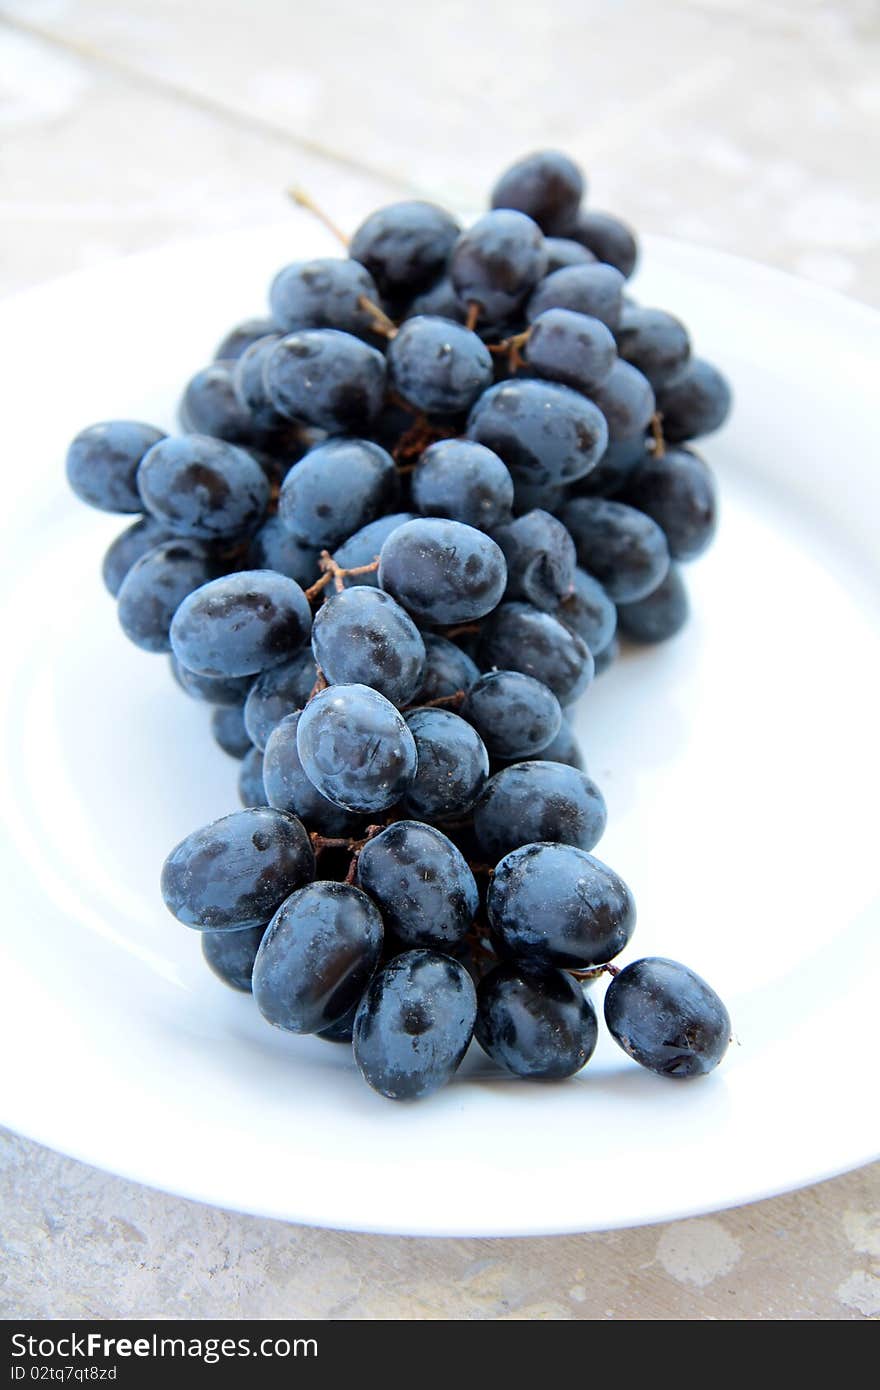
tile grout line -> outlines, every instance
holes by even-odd
[[[202,113],[214,116],[235,128],[266,137],[277,144],[282,144],[328,161],[362,177],[381,181],[411,195],[416,191],[413,184],[405,178],[361,163],[311,140],[305,139],[275,122],[243,113],[203,94],[174,83],[165,82],[141,70],[86,44],[51,32],[34,23],[6,14],[0,14],[0,25],[76,57],[98,68],[102,68],[148,91],[179,102]]]

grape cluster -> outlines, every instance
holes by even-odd
[[[584,176],[566,156],[550,151],[520,160],[497,181],[488,212],[467,229],[430,202],[401,202],[374,212],[352,236],[345,256],[293,263],[269,287],[270,316],[237,325],[183,391],[177,437],[138,422],[116,421],[83,429],[67,453],[68,482],[86,504],[136,517],[108,550],[103,572],[126,635],[145,651],[168,653],[173,677],[190,697],[209,703],[216,742],[240,762],[241,809],[193,832],[168,855],[160,885],[177,920],[200,931],[207,965],[232,988],[252,991],[259,1012],[275,1027],[350,1044],[366,1082],[391,1099],[425,1096],[452,1077],[473,1037],[497,1064],[520,1077],[566,1078],[590,1060],[599,1027],[588,985],[609,974],[603,1012],[612,1037],[641,1065],[678,1078],[713,1069],[730,1041],[730,1017],[715,991],[685,966],[657,957],[613,965],[633,934],[636,907],[626,882],[592,853],[606,826],[605,799],[584,768],[568,719],[572,704],[617,655],[619,638],[651,643],[671,638],[688,618],[682,568],[709,545],[717,522],[714,477],[691,443],[724,423],[731,393],[717,368],[693,355],[687,329],[668,311],[638,305],[627,290],[638,246],[621,221],[583,205]]]

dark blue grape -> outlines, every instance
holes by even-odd
[[[289,428],[289,423],[276,410],[269,397],[265,382],[265,369],[269,356],[283,336],[277,331],[251,344],[241,355],[233,366],[233,385],[237,397],[248,413],[252,429],[261,435],[269,435]]]
[[[356,1015],[353,1038],[355,1059],[365,1080],[375,1090],[390,1099],[403,1100],[423,1098],[449,1081],[459,1066],[472,1038],[476,1012],[476,991],[466,968],[450,957],[423,949],[400,954],[373,977]]]
[[[528,758],[541,751],[557,735],[562,719],[562,712],[556,695],[541,681],[515,670],[492,670],[483,675],[470,689],[461,708],[462,716],[475,726],[491,755],[505,759]]]
[[[303,542],[316,547],[332,549],[392,507],[397,497],[398,483],[393,459],[378,444],[359,439],[332,439],[312,450],[287,473],[279,495],[278,516],[291,533]]]
[[[209,548],[201,541],[178,538],[163,542],[149,551],[131,567],[120,588],[118,598],[118,614],[120,623],[127,637],[136,645],[149,652],[167,652],[171,649],[170,630],[174,616],[181,603],[195,590],[214,578],[218,571],[216,559]]]
[[[663,1076],[682,1079],[709,1073],[722,1059],[731,1041],[731,1020],[725,1005],[713,989],[697,974],[678,962],[662,958],[646,958],[629,964],[613,979],[606,992],[604,1008],[606,1023],[612,1035],[627,1054],[643,1066]]]
[[[538,486],[569,483],[589,473],[605,452],[608,437],[605,419],[598,407],[579,393],[559,384],[524,377],[500,383],[486,391],[472,410],[467,427],[468,436],[497,453],[511,471],[515,481]]]
[[[349,1011],[328,1028],[320,1030],[315,1036],[329,1042],[344,1044],[352,1044],[355,1019],[360,1000]]]
[[[152,426],[138,422],[118,420],[93,425],[78,433],[69,447],[66,458],[66,474],[69,485],[79,499],[100,510],[121,513],[139,513],[145,509],[137,485],[137,475],[140,462],[149,449],[165,437],[163,432]]]
[[[526,316],[530,324],[549,309],[564,308],[600,320],[612,331],[617,328],[622,310],[623,277],[614,267],[598,263],[568,266],[554,272],[543,279],[530,297],[526,309]]]
[[[467,309],[458,296],[448,275],[443,275],[430,286],[412,299],[405,315],[407,319],[422,315],[439,316],[457,322],[464,323],[467,316]]]
[[[553,485],[543,484],[533,485],[518,479],[514,481],[514,512],[519,515],[534,510],[544,510],[553,514],[559,511],[569,496],[569,486],[562,484]]]
[[[269,484],[262,469],[244,450],[224,441],[196,434],[162,440],[150,449],[139,466],[137,479],[144,505],[159,523],[175,534],[205,540],[233,538],[252,533],[263,519],[269,500]]]
[[[606,647],[596,654],[595,659],[595,676],[597,677],[604,673],[616,661],[620,654],[620,645],[616,636]]]
[[[662,417],[663,434],[669,443],[678,443],[713,432],[723,425],[730,411],[732,397],[729,383],[711,363],[693,357],[686,369],[658,392],[657,407]]]
[[[308,329],[328,328],[337,329],[369,340],[373,339],[374,315],[360,303],[365,299],[378,306],[380,296],[375,282],[365,267],[355,260],[342,258],[320,258],[309,261],[292,263],[278,272],[270,286],[269,301],[275,318],[285,333]]]
[[[105,554],[102,566],[102,577],[106,588],[113,597],[117,597],[122,584],[133,565],[144,555],[162,542],[171,538],[169,531],[149,515],[140,518],[115,538]]]
[[[188,383],[180,402],[178,413],[181,428],[186,432],[192,432],[234,444],[247,445],[255,442],[254,423],[247,408],[239,398],[234,385],[234,362],[217,360],[195,374]]]
[[[574,543],[563,523],[547,512],[537,509],[526,513],[508,525],[493,531],[493,537],[504,552],[508,572],[507,597],[526,600],[538,608],[552,611],[572,591],[576,568],[576,556]]]
[[[459,233],[459,225],[445,210],[428,202],[413,200],[388,205],[373,212],[354,233],[349,245],[349,255],[369,271],[382,294],[393,299],[411,295],[436,279],[443,271]]]
[[[487,895],[487,910],[496,941],[505,955],[532,965],[583,968],[608,962],[625,947],[635,927],[635,906],[628,887],[611,869],[579,848],[565,844],[533,843],[514,850],[498,864]]]
[[[556,737],[542,752],[542,759],[567,766],[580,771],[584,771],[584,760],[575,734],[568,720],[564,718]]]
[[[616,334],[619,356],[632,364],[645,376],[656,391],[681,373],[688,363],[691,350],[688,333],[681,321],[665,311],[631,304],[624,307]]]
[[[671,448],[649,456],[631,473],[621,493],[621,500],[650,516],[664,532],[672,559],[682,562],[693,560],[709,546],[715,533],[717,518],[717,495],[712,473],[700,457],[686,448]]]
[[[357,883],[379,906],[387,927],[404,945],[444,947],[461,941],[469,931],[478,906],[478,894],[473,875],[459,850],[441,831],[430,825],[413,820],[403,820],[392,824],[364,845],[357,862]]]
[[[311,626],[311,612],[303,591],[293,580],[266,570],[248,570],[226,576],[204,585],[181,602],[171,625],[171,645],[179,661],[190,670],[206,675],[237,676],[253,674],[288,661],[307,639]]]
[[[236,361],[250,345],[258,340],[278,331],[278,326],[273,319],[265,317],[255,317],[244,321],[231,329],[218,346],[214,354],[214,360],[229,362]]]
[[[520,602],[505,602],[492,616],[483,629],[478,652],[482,666],[522,672],[535,678],[550,688],[562,705],[570,704],[588,687],[593,674],[593,659],[588,647],[578,635],[552,615]]]
[[[489,213],[479,219],[459,237],[453,249],[450,264],[450,276],[457,295],[467,304],[475,303],[480,306],[483,318],[491,323],[505,323],[517,309],[545,272],[546,258],[541,230],[531,218],[518,211],[498,210]]]
[[[572,488],[572,495],[582,496],[613,496],[620,491],[633,471],[648,455],[647,436],[637,436],[627,440],[609,443],[597,466],[585,477],[577,481]]]
[[[167,909],[183,924],[202,930],[238,930],[266,924],[288,894],[314,877],[314,856],[309,838],[299,819],[269,807],[253,807],[224,817],[189,834],[169,855],[162,870],[161,889]]]
[[[417,774],[406,795],[403,809],[412,817],[433,822],[467,815],[488,778],[489,758],[485,745],[476,730],[460,716],[441,708],[415,708],[405,718],[415,741],[418,760]]]
[[[380,554],[379,585],[389,593],[418,621],[437,626],[467,622],[483,617],[494,609],[503,595],[507,576],[503,553],[493,540],[473,527],[439,518],[423,518],[407,523],[393,531],[383,544]]]
[[[638,257],[638,247],[634,234],[623,222],[607,213],[586,208],[581,210],[566,234],[589,249],[599,261],[615,267],[624,277],[629,278],[634,270]]]
[[[252,742],[259,748],[265,748],[270,734],[280,721],[288,715],[303,708],[309,699],[317,679],[317,668],[310,649],[305,647],[289,661],[261,673],[251,685],[245,702],[244,719]]]
[[[238,790],[241,803],[246,807],[264,806],[268,804],[263,781],[263,754],[257,747],[252,747],[245,755],[241,763],[238,779]]]
[[[378,964],[383,941],[383,922],[374,904],[355,886],[329,881],[317,881],[296,891],[279,907],[264,936],[253,969],[253,994],[260,1013],[269,1023],[297,1034],[320,1032],[342,1019],[362,996]]]
[[[407,320],[389,343],[387,355],[390,384],[407,402],[424,413],[443,417],[465,414],[477,398],[494,380],[493,358],[478,336],[462,325],[441,317],[417,316]]]
[[[590,391],[592,398],[602,411],[608,426],[608,438],[611,443],[642,439],[655,411],[655,397],[649,382],[637,369],[624,360],[617,360],[607,377]]]
[[[529,368],[535,375],[558,382],[590,395],[609,375],[616,361],[616,348],[613,334],[601,320],[564,308],[551,308],[539,315],[532,324],[526,351]]]
[[[588,852],[598,843],[607,825],[607,811],[604,799],[598,787],[587,775],[573,767],[545,758],[541,760],[517,762],[496,772],[487,784],[474,807],[474,830],[482,851],[495,863],[513,850],[529,844],[540,842],[570,844]]]
[[[417,627],[407,613],[386,592],[367,586],[354,586],[326,597],[314,620],[312,631],[312,649],[316,663],[330,684],[361,684],[370,686],[397,705],[406,704],[418,689],[425,661],[424,643]]]
[[[254,961],[265,931],[264,925],[241,931],[204,931],[201,935],[201,945],[204,958],[214,974],[228,986],[242,992],[251,992]]]
[[[629,506],[602,498],[573,498],[563,509],[562,518],[575,542],[579,564],[597,579],[614,603],[631,603],[647,596],[664,578],[669,566],[669,552],[664,533],[651,518]]]
[[[303,768],[316,789],[333,802],[354,811],[367,812],[385,810],[403,797],[416,774],[417,762],[415,742],[404,720],[394,706],[379,693],[361,684],[331,686],[318,693],[305,708],[297,730],[297,746]]]
[[[431,633],[424,633],[423,638],[426,656],[420,686],[412,701],[418,705],[426,704],[438,698],[456,694],[460,691],[466,691],[481,675],[475,662],[455,643]]]
[[[330,837],[350,835],[359,825],[359,816],[322,797],[303,770],[297,747],[297,731],[300,718],[300,711],[283,717],[270,733],[265,749],[262,768],[263,787],[268,804],[297,816],[310,828]]]
[[[597,259],[588,249],[576,241],[567,237],[545,237],[545,248],[547,255],[546,275],[551,275],[554,271],[572,265],[593,263]]]
[[[461,522],[481,530],[490,531],[506,522],[510,517],[514,496],[513,480],[506,466],[498,456],[484,446],[465,439],[449,439],[435,442],[422,454],[412,474],[411,489],[413,504],[423,516],[438,516]]]
[[[618,605],[618,626],[621,634],[636,642],[647,643],[658,643],[669,639],[677,634],[686,623],[689,615],[689,606],[687,594],[680,572],[675,565],[671,565],[664,580],[647,596],[638,602]]]
[[[398,526],[416,518],[413,512],[401,512],[383,516],[356,531],[340,546],[335,551],[333,557],[337,564],[346,569],[358,568],[371,563],[378,558],[384,541]],[[378,587],[378,571],[374,571],[356,576],[357,585]]]
[[[593,1054],[598,1036],[598,1026],[595,1011],[578,984],[562,971],[554,969],[528,969],[520,965],[502,964],[492,969],[480,982],[477,993],[478,1003],[475,1036],[483,1050],[495,1061],[519,1077],[554,1080],[572,1076],[582,1068]]]
[[[214,677],[199,675],[184,668],[173,654],[168,657],[173,677],[178,684],[190,697],[213,705],[234,706],[241,706],[246,699],[252,683],[252,676],[234,677]]]
[[[265,383],[270,400],[280,414],[290,419],[303,421],[333,434],[360,434],[366,431],[379,414],[385,393],[385,360],[382,354],[355,336],[332,329],[303,330],[282,338],[269,355],[265,368]]]
[[[617,623],[617,614],[615,605],[600,584],[594,577],[579,567],[575,569],[573,590],[554,610],[554,616],[578,635],[586,644],[594,656],[606,648],[614,636]]]
[[[292,534],[276,514],[268,518],[251,539],[248,552],[248,568],[273,570],[294,580],[302,586],[307,587],[319,577],[319,547],[300,540]]]
[[[216,706],[212,713],[211,722],[212,734],[219,747],[231,757],[241,759],[249,752],[253,745],[245,726],[243,715],[243,706],[225,706]]]
[[[503,173],[492,190],[491,205],[494,209],[514,209],[531,217],[548,236],[564,236],[575,221],[585,189],[584,177],[578,167],[566,154],[552,150],[545,150],[523,157]]]

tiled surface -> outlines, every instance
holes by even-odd
[[[312,6],[273,0],[0,0],[0,291],[7,292],[99,260],[208,230],[278,219],[286,183],[305,184],[331,209],[358,210],[411,188],[462,205],[478,205],[495,170],[526,147],[561,143],[588,166],[595,203],[618,210],[646,229],[689,238],[784,267],[880,305],[880,9],[869,0],[573,0],[412,3],[388,0],[381,11],[342,0]],[[870,1318],[880,1316],[880,1167],[736,1212],[646,1230],[542,1240],[425,1241],[326,1233],[209,1210],[102,1174],[14,1137],[0,1135],[0,1315],[390,1318]]]

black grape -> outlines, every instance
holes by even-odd
[[[498,210],[482,216],[459,237],[452,252],[450,274],[455,291],[466,304],[478,303],[485,319],[492,323],[504,323],[517,309],[545,272],[546,258],[541,230],[531,218],[518,211]]]
[[[565,236],[576,220],[579,205],[585,191],[584,177],[576,164],[566,154],[548,149],[520,159],[502,174],[492,190],[491,205],[493,209],[506,208],[518,210],[533,219],[548,236]]]
[[[592,850],[605,831],[608,810],[600,790],[588,776],[576,768],[545,760],[517,762],[496,772],[482,791],[474,808],[474,830],[482,851],[495,863],[513,850],[525,845],[540,842],[570,844],[586,851]]]
[[[638,602],[618,605],[618,625],[620,633],[634,641],[644,643],[658,643],[669,639],[677,634],[684,626],[689,615],[688,597],[680,572],[675,565],[671,565],[664,580],[647,596]]]
[[[217,575],[218,565],[212,550],[201,541],[177,538],[163,542],[146,553],[131,567],[120,588],[118,596],[118,614],[120,623],[127,637],[136,645],[149,652],[166,652],[171,649],[170,630],[175,613],[186,598]]]
[[[508,469],[498,456],[480,444],[464,439],[455,438],[435,442],[422,454],[412,474],[411,489],[413,504],[423,516],[438,516],[461,522],[481,530],[491,531],[509,520],[514,498],[514,486]]]
[[[355,336],[332,329],[302,330],[282,338],[269,354],[265,367],[265,382],[268,395],[276,410],[289,419],[302,421],[334,434],[360,434],[366,431],[379,414],[384,399],[386,371],[383,355]]]
[[[436,279],[443,271],[460,231],[458,223],[445,210],[427,202],[414,200],[391,204],[372,213],[355,232],[349,244],[349,255],[371,273],[382,295],[393,299],[411,295]]]
[[[540,486],[569,483],[589,473],[605,452],[608,440],[607,424],[599,408],[581,394],[554,382],[524,378],[499,383],[485,392],[473,408],[467,426],[468,436],[492,450],[505,462],[516,482]]]
[[[595,1011],[579,986],[564,971],[553,969],[529,969],[521,965],[503,964],[492,969],[480,982],[477,993],[478,1003],[475,1036],[483,1050],[495,1061],[520,1078],[555,1080],[572,1076],[582,1068],[593,1054],[598,1036],[598,1026]]]
[[[453,712],[439,708],[417,708],[406,714],[406,720],[415,741],[419,768],[403,802],[406,815],[432,822],[463,816],[470,811],[489,774],[489,757],[485,745],[474,727]]]
[[[623,276],[613,267],[599,263],[563,267],[542,280],[531,296],[526,307],[527,320],[531,323],[549,309],[564,308],[599,319],[612,331],[618,327],[622,310]]]
[[[357,864],[357,883],[378,904],[387,927],[407,946],[448,946],[461,941],[469,931],[478,906],[478,894],[473,875],[461,853],[447,836],[433,826],[414,820],[401,820],[393,823],[363,846]]]
[[[212,712],[211,723],[212,734],[219,747],[230,756],[241,760],[253,746],[244,722],[242,706],[231,706],[225,705],[216,707]]]
[[[477,398],[495,380],[492,357],[478,336],[462,325],[445,318],[423,315],[408,319],[389,343],[387,356],[390,384],[404,399],[421,412],[441,417],[464,415]]]
[[[495,530],[492,534],[504,553],[508,572],[507,597],[526,600],[536,607],[550,611],[555,610],[562,600],[573,591],[576,567],[576,555],[574,543],[563,523],[546,511],[536,509],[522,515],[508,525]]]
[[[677,962],[662,958],[647,958],[631,963],[613,979],[606,992],[604,1008],[606,1022],[615,1040],[637,1062],[660,1075],[680,1079],[706,1074],[720,1063],[731,1041],[731,1021],[727,1009],[715,991],[696,973]]]
[[[504,602],[485,624],[480,640],[479,655],[482,666],[518,671],[534,677],[549,687],[563,706],[572,703],[588,686],[593,675],[594,663],[589,648],[578,635],[552,615],[520,602]]]
[[[461,708],[462,716],[475,726],[491,755],[506,759],[531,757],[547,746],[558,733],[562,720],[562,711],[556,695],[539,680],[515,670],[490,670],[471,687]]]
[[[503,552],[490,537],[470,526],[438,518],[425,518],[409,522],[394,530],[384,543],[380,552],[379,585],[399,602],[417,621],[438,626],[468,622],[483,617],[497,605],[503,594],[507,576]]]
[[[314,786],[303,770],[297,747],[297,731],[300,718],[300,711],[283,717],[269,734],[263,757],[261,775],[265,801],[271,806],[297,816],[312,829],[332,838],[350,835],[360,826],[360,818],[354,813],[326,799]]]
[[[393,704],[371,688],[358,684],[329,686],[312,698],[299,720],[297,746],[302,766],[314,786],[330,801],[354,811],[373,812],[389,808],[405,794],[415,777],[417,762],[415,743],[406,723]]]
[[[149,449],[165,437],[163,432],[152,426],[138,422],[118,420],[93,425],[81,431],[72,442],[66,455],[66,472],[69,485],[78,498],[93,507],[106,511],[120,513],[142,513],[144,506],[137,486],[137,475],[140,462]]]
[[[665,534],[671,558],[681,562],[693,560],[707,548],[714,536],[717,520],[717,498],[714,478],[700,456],[684,448],[669,448],[648,457],[630,474],[621,493],[621,500],[650,516],[661,528]]]
[[[367,586],[354,586],[328,595],[315,617],[312,629],[312,649],[315,661],[329,684],[361,684],[370,686],[395,704],[407,704],[420,684],[425,660],[424,644],[417,627],[404,609],[382,590]]]
[[[664,578],[669,566],[669,552],[664,534],[654,521],[632,507],[608,499],[579,497],[572,500],[563,508],[562,519],[574,539],[580,565],[597,579],[615,603],[633,603],[647,596]]]
[[[384,449],[371,441],[359,439],[331,439],[313,449],[290,470],[282,485],[278,503],[278,515],[283,525],[301,542],[317,548],[334,548],[393,506],[397,497],[397,475],[392,458]]]
[[[228,986],[242,992],[251,992],[253,965],[265,931],[263,925],[241,931],[205,931],[201,933],[201,945],[204,958],[214,974]]]
[[[264,748],[272,731],[285,716],[303,708],[308,701],[317,680],[317,668],[311,650],[305,647],[288,661],[263,672],[252,682],[246,696],[244,711],[244,719],[250,738],[258,748]]]
[[[311,612],[303,591],[294,581],[271,571],[240,571],[205,584],[183,600],[172,619],[170,636],[172,648],[179,661],[189,669],[204,675],[235,676],[254,674],[289,660],[307,639],[311,626]]]
[[[658,392],[657,407],[661,415],[664,437],[671,443],[678,443],[713,432],[723,425],[730,411],[732,395],[728,382],[713,364],[693,357],[686,369]]]

